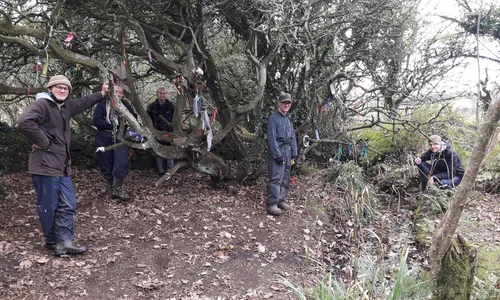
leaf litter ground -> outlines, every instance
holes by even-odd
[[[321,197],[315,191],[322,188],[317,178],[308,178],[292,188],[289,198],[296,210],[281,217],[270,217],[265,211],[265,181],[253,186],[242,187],[236,195],[210,187],[208,177],[190,170],[185,170],[175,175],[161,187],[155,188],[157,177],[152,171],[131,171],[127,179],[127,190],[135,200],[124,205],[106,199],[106,186],[97,170],[76,171],[73,178],[78,204],[75,220],[75,243],[89,245],[89,250],[85,255],[57,258],[44,247],[36,210],[36,195],[31,184],[30,175],[25,173],[4,176],[3,180],[7,193],[6,200],[0,204],[0,284],[0,299],[53,299],[57,298],[80,299],[132,299],[149,298],[172,299],[291,299],[291,291],[279,282],[278,274],[298,285],[313,279],[317,274],[310,265],[306,268],[304,257],[306,248],[314,250],[328,220],[319,221],[315,204]],[[335,252],[345,256],[345,243],[339,242]]]
[[[407,200],[398,211],[394,202],[383,203],[376,219],[356,234],[359,240],[353,244],[350,238],[355,230],[355,221],[325,209],[327,203],[342,203],[337,191],[325,186],[320,174],[300,178],[298,184],[292,187],[289,199],[296,210],[281,217],[270,217],[265,211],[265,185],[264,178],[255,185],[242,187],[236,195],[210,187],[208,177],[191,170],[182,171],[159,187],[154,187],[158,177],[152,171],[131,171],[127,179],[127,190],[134,198],[133,203],[119,204],[106,199],[106,185],[96,169],[75,172],[74,183],[79,206],[75,220],[75,238],[77,243],[88,245],[90,250],[85,255],[58,258],[44,248],[35,206],[36,198],[29,173],[15,174],[3,177],[7,198],[0,205],[0,299],[285,299],[294,299],[292,291],[280,283],[278,274],[297,286],[313,286],[325,269],[333,270],[336,279],[349,280],[349,254],[383,258],[388,274],[397,269],[398,257],[403,246],[410,249],[410,269],[412,263],[425,264],[425,256],[418,251],[411,234],[411,214]],[[480,206],[491,204],[498,213],[498,201],[478,202],[478,211],[493,211]],[[495,224],[499,217],[494,213],[488,215]],[[492,227],[493,235],[499,231],[498,222]]]

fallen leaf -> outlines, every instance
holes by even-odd
[[[0,241],[0,254],[3,255],[7,255],[14,252],[15,250],[15,249],[14,245],[5,241]]]
[[[49,260],[50,259],[46,257],[42,257],[40,258],[36,261],[36,262],[40,264],[44,264],[48,262]]]
[[[21,261],[21,262],[19,266],[20,269],[27,269],[31,267],[32,265],[32,261],[30,260],[25,260]]]
[[[76,266],[81,267],[85,266],[87,264],[83,261],[79,261],[75,263]]]

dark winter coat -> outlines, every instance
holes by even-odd
[[[282,151],[282,146],[286,145],[290,145],[291,149],[291,157],[297,157],[297,148],[296,137],[294,131],[293,125],[291,119],[287,116],[279,112],[274,112],[268,119],[267,131],[268,150],[273,159],[286,156]]]
[[[114,144],[113,137],[113,124],[107,122],[106,117],[106,101],[102,101],[96,105],[93,115],[93,119],[92,123],[97,129],[95,143],[95,147],[106,147]],[[132,108],[129,102],[122,100],[122,103],[135,118],[137,118],[137,115]]]
[[[160,116],[161,116],[171,124],[175,110],[175,106],[170,102],[166,99],[164,104],[162,106],[157,98],[155,101],[148,106],[147,111],[148,115],[152,118],[153,125],[157,130],[171,132],[173,131],[173,127],[165,122]]]
[[[30,104],[19,118],[18,123],[19,130],[25,135],[29,142],[39,146],[43,149],[39,149],[33,146],[29,156],[28,172],[35,175],[58,176],[63,176],[66,168],[66,175],[71,175],[70,141],[71,139],[70,120],[72,116],[79,114],[103,99],[102,93],[98,92],[82,98],[70,99],[65,101],[61,104],[56,103],[52,98],[51,94],[47,92],[36,94],[36,101]]]
[[[430,161],[432,175],[440,179],[451,179],[454,177],[458,177],[462,178],[464,174],[464,169],[461,162],[459,155],[453,150],[449,144],[445,144],[445,149],[439,152],[432,152],[430,149],[427,151],[420,157],[422,161]]]

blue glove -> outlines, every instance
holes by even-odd
[[[276,158],[275,157],[275,161],[277,165],[284,165],[284,160],[283,156],[281,156]]]

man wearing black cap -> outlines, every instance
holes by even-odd
[[[47,87],[47,92],[38,93],[35,101],[28,106],[18,120],[18,128],[33,145],[29,157],[28,171],[32,175],[32,179],[37,195],[37,209],[45,241],[45,247],[54,251],[55,255],[80,254],[87,251],[87,246],[77,246],[72,243],[73,237],[73,219],[76,209],[76,198],[71,177],[70,138],[71,140],[70,120],[72,116],[79,114],[104,99],[108,92],[109,87],[106,82],[102,87],[102,91],[77,99],[68,99],[72,89],[70,81],[64,75],[57,75],[50,78]]]
[[[418,167],[422,189],[424,192],[428,185],[431,185],[437,182],[444,188],[452,188],[459,185],[464,175],[464,170],[459,155],[452,149],[450,145],[443,141],[439,135],[431,135],[428,140],[429,148],[421,157],[415,159],[415,163]],[[426,162],[430,160],[430,164]]]
[[[279,215],[284,211],[291,210],[291,206],[285,202],[289,190],[291,165],[298,154],[297,149],[296,137],[294,132],[292,120],[286,115],[290,109],[292,101],[290,94],[282,93],[278,100],[278,111],[272,114],[268,119],[267,130],[268,152],[268,172],[269,180],[267,184],[267,212],[272,215]]]

